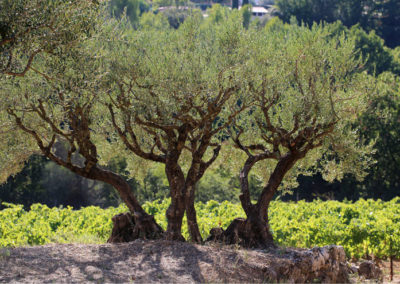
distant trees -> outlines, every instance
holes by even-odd
[[[126,13],[126,17],[130,20],[131,24],[135,27],[137,27],[139,23],[140,17],[141,14],[148,11],[149,10],[149,6],[146,1],[140,0],[110,0],[108,4],[111,15],[111,16],[119,18],[123,15],[124,11]]]
[[[393,48],[400,46],[400,40],[399,36],[400,30],[400,2],[396,0],[388,0],[384,1],[378,1],[376,15],[378,22],[377,28],[377,32],[385,41],[385,43],[388,47]]]
[[[375,30],[378,35],[384,39],[387,46],[393,48],[400,44],[399,38],[395,36],[398,32],[400,28],[400,6],[399,1],[393,0],[386,1],[370,0],[327,0],[323,1],[317,0],[277,0],[276,4],[281,14],[280,16],[285,22],[289,22],[291,17],[295,17],[299,22],[303,22],[311,26],[314,22],[318,23],[322,21],[330,23],[340,20],[345,26],[350,27],[357,24],[367,31]]]
[[[364,27],[368,26],[371,15],[371,11],[374,7],[374,3],[373,0],[326,0],[322,1],[318,0],[277,0],[276,4],[281,14],[282,19],[287,22],[288,22],[293,15],[297,20],[305,23],[311,25],[315,22],[319,23],[320,21],[331,22],[339,20],[347,26],[349,27],[356,24],[360,24]]]
[[[331,24],[326,24],[332,35],[332,37],[338,37],[344,34],[347,37],[354,40],[356,50],[358,54],[364,62],[364,68],[371,74],[378,75],[386,71],[389,71],[398,75],[400,75],[400,63],[396,61],[392,50],[386,47],[383,39],[378,36],[375,31],[367,32],[363,30],[359,24],[355,25],[350,28],[346,28],[341,22],[336,22]]]
[[[369,195],[377,199],[379,198],[387,200],[398,196],[400,187],[400,172],[398,168],[400,163],[400,135],[400,78],[388,72],[379,76],[376,88],[377,94],[372,99],[368,107],[359,119],[360,127],[360,136],[367,142],[376,139],[374,157],[377,162],[371,168],[368,175],[365,179],[362,184],[352,184],[359,190],[364,187],[369,189]]]

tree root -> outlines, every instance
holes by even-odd
[[[156,223],[153,216],[149,215],[134,214],[134,217],[129,212],[116,215],[112,218],[113,223],[113,227],[112,232],[110,238],[106,241],[109,243],[117,243],[128,242],[133,241],[137,239],[159,239],[163,238],[164,233],[162,228]]]
[[[268,231],[268,227],[266,226],[261,229],[247,219],[242,218],[238,218],[233,220],[226,230],[219,227],[211,229],[210,234],[206,241],[210,241],[221,242],[225,244],[237,244],[243,247],[253,248],[258,247],[274,247],[272,235]]]

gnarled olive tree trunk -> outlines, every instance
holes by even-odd
[[[262,155],[249,157],[240,173],[241,194],[240,198],[242,206],[246,214],[246,219],[242,218],[237,218],[230,224],[226,230],[220,230],[213,229],[208,240],[214,240],[221,241],[227,244],[239,244],[246,247],[267,247],[273,245],[273,237],[270,231],[268,216],[268,210],[270,203],[278,189],[285,175],[293,166],[300,156],[294,153],[290,153],[280,158],[267,184],[264,188],[256,204],[251,204],[248,180],[248,174],[255,163],[263,159]]]
[[[165,233],[165,239],[172,240],[183,241],[185,240],[181,233],[182,223],[185,211],[185,178],[182,170],[178,164],[179,153],[170,153],[167,157],[165,171],[169,182],[171,199],[171,204],[167,210],[166,215],[168,222],[167,229]]]
[[[118,242],[128,242],[139,238],[146,239],[158,239],[163,237],[163,230],[156,222],[153,216],[146,213],[133,194],[130,185],[120,176],[110,171],[94,167],[88,174],[88,178],[102,181],[113,186],[118,192],[122,199],[129,209],[130,213],[121,214],[117,215],[112,218],[113,224],[113,228],[112,233],[108,241],[113,243]]]
[[[190,236],[192,242],[197,243],[201,243],[202,239],[197,221],[197,214],[195,208],[195,188],[196,187],[192,186],[188,188],[187,187],[185,196],[186,198],[186,213],[187,219],[188,229]]]

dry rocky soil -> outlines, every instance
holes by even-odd
[[[117,244],[85,245],[79,244],[55,244],[31,247],[22,247],[10,249],[0,249],[0,282],[7,283],[38,283],[85,282],[104,283],[160,283],[227,282],[231,283],[290,282],[343,282],[349,280],[344,271],[345,267],[344,253],[343,248],[334,246],[305,250],[276,248],[268,250],[251,250],[239,249],[235,246],[227,247],[216,244],[202,245],[164,241],[145,241],[137,240],[131,243]],[[361,280],[353,276],[350,280],[358,282]]]

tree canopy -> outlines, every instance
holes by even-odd
[[[246,65],[246,71],[248,82],[248,97],[254,106],[247,112],[240,115],[230,133],[236,148],[244,152],[247,157],[240,170],[241,190],[240,200],[247,216],[247,220],[235,220],[220,237],[232,243],[238,242],[250,246],[265,245],[273,240],[268,228],[268,206],[283,182],[308,171],[322,170],[326,179],[342,178],[344,172],[351,172],[361,177],[364,169],[371,160],[368,156],[372,146],[362,144],[351,125],[367,106],[368,93],[374,89],[367,82],[371,79],[361,70],[361,62],[354,57],[354,43],[342,37],[330,39],[328,29],[316,26],[310,30],[304,27],[293,26],[290,30],[280,32],[272,31],[257,37],[249,46],[250,58]],[[266,183],[255,205],[251,202],[248,180],[249,173],[255,165],[260,165],[259,171]],[[322,167],[316,167],[317,161]]]
[[[215,238],[228,242],[238,242],[248,246],[263,246],[272,244],[272,236],[268,228],[268,205],[282,185],[291,185],[298,175],[320,171],[327,180],[339,179],[346,173],[352,173],[361,178],[370,162],[371,144],[362,142],[353,124],[367,107],[374,80],[365,71],[363,59],[358,56],[353,37],[333,36],[331,28],[316,24],[312,29],[298,25],[277,26],[260,30],[252,25],[244,25],[242,11],[215,10],[215,16],[205,21],[199,13],[193,12],[178,29],[156,28],[145,25],[134,28],[125,18],[102,21],[100,14],[89,28],[82,28],[83,34],[70,46],[60,45],[50,52],[36,53],[33,66],[28,60],[22,72],[8,73],[0,92],[0,122],[4,127],[1,160],[6,161],[10,154],[17,165],[32,153],[39,153],[59,165],[85,178],[104,182],[115,188],[130,210],[130,214],[114,217],[113,241],[125,241],[140,237],[183,240],[181,229],[183,218],[186,213],[191,241],[201,242],[194,203],[200,182],[207,170],[217,171],[217,167],[240,168],[240,199],[247,216],[247,220],[235,220],[227,230]],[[129,174],[137,175],[153,163],[160,164],[168,182],[171,204],[166,213],[168,224],[166,232],[144,211],[125,174],[113,171],[111,167],[125,169],[133,164],[137,168]],[[250,170],[266,183],[254,205],[251,200],[249,181]],[[18,47],[13,52],[27,59],[25,50]],[[118,154],[126,156],[126,165],[118,165]],[[11,172],[5,167],[0,169],[4,179]],[[20,154],[21,147],[27,150]]]
[[[5,74],[15,76],[22,76],[29,70],[36,55],[40,53],[62,54],[64,48],[70,47],[91,34],[98,17],[100,7],[96,1],[89,1],[81,0],[73,1],[15,0],[5,0],[0,2],[0,74]]]

